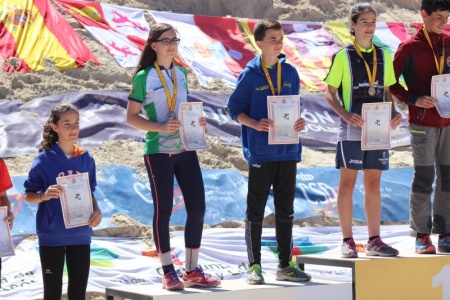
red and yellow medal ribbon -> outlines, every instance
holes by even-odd
[[[368,64],[364,58],[358,45],[354,39],[353,44],[353,45],[357,53],[364,62],[366,70],[368,77],[370,87],[374,87],[377,71],[377,59],[376,50],[373,44],[372,45],[371,49],[373,54],[373,66],[372,73]]]
[[[423,24],[423,28],[424,34],[432,51],[434,57],[435,63],[438,73],[438,74],[442,74],[443,72],[444,65],[445,51],[444,41],[443,39],[442,51],[441,58],[440,56],[439,63],[436,55],[436,54],[430,39],[429,34],[426,28],[425,24]]]
[[[277,94],[275,94],[275,90],[270,76],[267,68],[264,62],[263,63],[262,55],[260,59],[261,60],[261,64],[262,68],[267,80],[273,96],[280,95],[281,93],[281,64],[279,60],[277,60]]]
[[[164,88],[166,95],[167,102],[169,110],[169,112],[174,112],[177,96],[178,90],[176,74],[176,70],[174,66],[173,69],[172,73],[173,89],[173,95],[171,96],[170,92],[165,79],[157,62],[155,61],[154,65],[157,72],[159,78]]]

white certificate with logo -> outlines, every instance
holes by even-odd
[[[180,135],[184,146],[186,150],[199,150],[208,149],[209,147],[206,140],[205,128],[199,125],[199,120],[203,115],[203,106],[202,102],[188,102],[186,103],[181,103],[179,107],[179,112],[178,116],[181,123]]]
[[[65,176],[56,178],[57,184],[64,188],[64,190],[60,197],[62,208],[63,216],[66,228],[72,228],[87,225],[90,218],[93,212],[93,203],[88,173],[80,173],[80,174]]]
[[[391,128],[390,124],[391,116],[391,102],[380,102],[378,103],[365,103],[362,107],[362,116],[364,120],[364,124],[362,129],[361,144],[361,150],[391,149]]]
[[[438,112],[442,118],[450,118],[450,74],[445,74],[443,75],[438,75],[432,76],[431,87],[431,97],[432,97],[438,100],[436,104],[436,108]]]
[[[274,126],[269,127],[268,142],[270,144],[295,144],[299,143],[299,132],[295,130],[294,126],[296,122],[300,117],[300,95],[284,95],[282,96],[267,96],[268,114],[268,118],[274,122]]]
[[[10,233],[9,223],[4,221],[8,214],[8,210],[6,206],[1,206],[0,209],[0,257],[11,256],[15,255],[14,249]]]

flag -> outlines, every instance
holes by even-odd
[[[323,24],[318,22],[304,22],[280,21],[285,35],[283,47],[283,53],[287,56],[288,62],[292,64],[297,70],[299,74],[302,86],[309,92],[325,91],[326,85],[323,81],[331,64],[332,55],[339,49],[331,35],[323,28]],[[256,45],[253,34],[254,28],[257,20],[247,19],[239,19],[239,22],[258,53],[260,50]]]
[[[88,1],[66,0],[56,0],[65,10],[101,44],[102,44],[113,57],[119,65],[125,68],[133,69],[137,66],[141,52],[147,40],[150,30],[149,26],[144,17],[145,10]]]
[[[0,14],[1,18],[0,27],[0,54],[5,60],[14,57],[20,60],[19,64],[15,66],[5,64],[4,67],[6,72],[21,71],[36,71],[44,69],[44,57],[53,58],[56,68],[63,70],[84,66],[87,61],[91,60],[98,65],[98,61],[72,28],[65,18],[59,13],[49,0],[4,0],[0,9]]]
[[[201,86],[208,87],[209,83],[215,79],[220,78],[224,84],[231,88],[235,87],[237,77],[245,67],[247,63],[255,56],[251,49],[246,43],[239,29],[235,18],[227,17],[216,17],[149,11],[157,23],[169,23],[179,32],[181,40],[179,47],[179,52],[182,58],[194,71]]]
[[[406,28],[404,23],[398,22],[376,22],[376,28],[375,33],[373,37],[373,43],[378,46],[387,49],[391,54],[395,53],[400,43],[408,39],[409,35]],[[327,25],[340,40],[346,45],[352,43],[353,40],[349,31],[349,22],[328,22]]]

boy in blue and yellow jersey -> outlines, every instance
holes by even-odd
[[[279,258],[279,263],[276,275],[276,280],[294,281],[298,282],[311,280],[309,276],[292,263],[292,230],[294,211],[293,204],[295,193],[297,162],[301,161],[301,142],[294,144],[268,145],[268,133],[269,127],[274,125],[272,120],[268,119],[267,97],[278,95],[298,95],[300,90],[300,83],[298,74],[294,67],[287,63],[285,55],[280,54],[283,44],[283,33],[281,25],[278,21],[271,19],[262,19],[255,25],[254,34],[255,40],[262,53],[249,62],[239,77],[237,85],[227,102],[227,111],[231,118],[242,124],[241,140],[244,154],[249,166],[249,174],[247,204],[245,236],[250,267],[247,273],[247,284],[263,284],[264,280],[261,269],[261,245],[262,225],[266,203],[272,184],[273,188],[276,223],[276,235]],[[301,118],[296,121],[294,127],[297,132],[305,128],[305,120]]]

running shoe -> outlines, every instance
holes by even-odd
[[[358,257],[358,253],[356,247],[356,245],[353,238],[352,238],[342,243],[341,248],[341,257],[344,258],[356,258]]]
[[[291,261],[289,266],[282,268],[278,267],[277,269],[276,276],[276,280],[281,281],[301,282],[310,281],[312,277],[308,274],[304,272],[297,266],[295,262]]]
[[[218,286],[222,283],[221,282],[220,280],[212,277],[208,274],[205,274],[202,268],[198,266],[195,270],[189,273],[184,272],[183,276],[183,280],[185,288],[192,287],[209,288]]]
[[[168,273],[164,275],[162,281],[162,285],[163,289],[165,289],[169,291],[179,290],[183,290],[184,289],[184,285],[183,282],[181,282],[176,271],[174,270],[173,270]]]
[[[368,243],[366,249],[366,256],[378,256],[387,257],[396,256],[400,253],[399,252],[398,250],[384,243],[380,237],[377,237]]]
[[[438,252],[443,253],[450,253],[450,234],[448,234],[442,237],[439,237],[438,242]]]
[[[261,265],[259,264],[253,264],[247,271],[247,276],[246,280],[247,284],[254,285],[258,285],[266,283],[265,282],[262,273]]]
[[[436,249],[431,240],[430,235],[427,235],[421,238],[417,237],[415,243],[415,252],[418,254],[434,254],[436,253]]]

